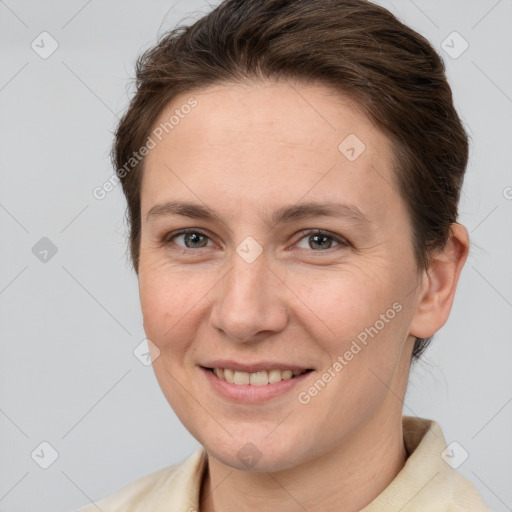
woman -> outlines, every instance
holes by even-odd
[[[469,245],[467,230],[457,222],[457,205],[468,156],[468,140],[454,106],[441,59],[426,40],[381,7],[362,0],[266,0],[259,2],[227,0],[192,26],[175,29],[141,57],[137,67],[137,91],[116,132],[113,157],[128,205],[131,257],[138,277],[141,305],[155,373],[166,398],[184,425],[203,446],[180,464],[152,473],[82,511],[286,511],[488,511],[473,485],[448,465],[449,454],[440,426],[429,420],[401,415],[411,362],[420,357],[434,333],[446,323]]]

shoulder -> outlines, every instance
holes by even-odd
[[[134,481],[110,495],[98,501],[81,508],[75,512],[98,512],[99,509],[105,512],[124,511],[134,509],[138,506],[159,488],[167,482],[172,479],[172,474],[176,472],[178,465],[173,465],[144,476]]]
[[[473,483],[460,473],[451,468],[444,476],[444,482],[441,482],[438,492],[446,492],[446,498],[449,504],[446,508],[447,512],[490,512],[490,510],[477,490]]]
[[[491,512],[472,483],[468,479],[451,467],[450,460],[454,455],[450,446],[447,444],[440,426],[434,420],[404,416],[403,425],[404,443],[409,456],[403,468],[389,485],[374,501],[364,508],[364,512],[393,512],[398,510],[406,512]]]
[[[186,459],[180,463],[155,471],[136,480],[110,495],[77,510],[75,512],[116,512],[132,512],[152,509],[160,504],[170,506],[181,507],[188,504],[190,498],[199,490],[202,471],[206,459],[204,448],[200,447]]]

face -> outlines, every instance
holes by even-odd
[[[181,422],[212,456],[230,467],[248,468],[248,455],[257,470],[277,471],[344,449],[364,429],[402,415],[399,397],[405,390],[414,338],[409,331],[417,308],[419,275],[413,253],[410,218],[395,184],[390,141],[347,99],[321,85],[292,85],[261,82],[242,85],[221,84],[177,97],[160,114],[154,128],[167,121],[178,109],[182,114],[146,157],[141,194],[141,231],[139,289],[146,335],[154,345],[154,369],[161,388]],[[278,370],[309,371],[292,377]],[[216,376],[209,368],[223,368]]]

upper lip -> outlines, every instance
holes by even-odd
[[[282,362],[270,361],[263,361],[251,363],[250,364],[237,362],[230,360],[213,360],[200,365],[206,368],[215,368],[230,369],[234,371],[238,371],[250,373],[254,373],[260,371],[277,369],[282,370],[306,370],[312,368],[298,364],[296,365]]]

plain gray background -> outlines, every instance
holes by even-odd
[[[133,351],[144,339],[136,279],[127,260],[123,197],[119,186],[99,202],[91,193],[112,175],[108,154],[115,125],[129,99],[136,55],[156,41],[157,36],[180,22],[191,22],[210,7],[203,1],[73,1],[0,0],[0,163],[1,167],[0,218],[2,236],[0,270],[1,346],[0,361],[0,511],[67,512],[112,493],[140,476],[185,459],[199,445],[179,422],[163,396],[152,371],[135,357]],[[413,368],[403,413],[434,419],[440,423],[448,443],[455,441],[470,455],[458,469],[474,483],[493,511],[512,510],[512,378],[510,369],[512,301],[512,169],[510,151],[512,136],[512,0],[385,1],[380,2],[427,38],[443,56],[459,112],[471,136],[471,153],[460,209],[460,221],[468,227],[472,241],[471,254],[463,272],[450,319],[421,362]],[[46,470],[39,466],[51,463],[53,451],[59,456]],[[59,47],[48,56],[53,44]]]

